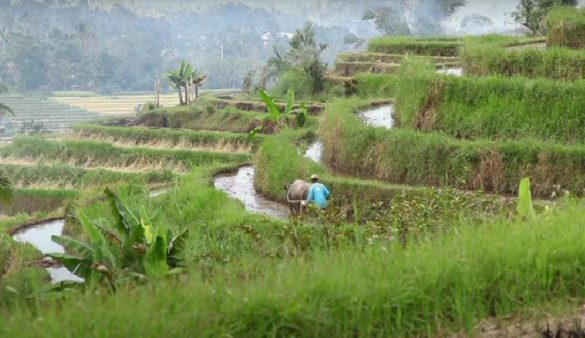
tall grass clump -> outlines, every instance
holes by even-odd
[[[380,37],[372,39],[368,43],[368,52],[374,53],[397,54],[428,55],[426,56],[457,56],[459,52],[459,48],[462,44],[462,41],[458,39],[444,38],[421,38],[395,37]]]
[[[180,337],[195,330],[200,335],[221,335],[239,337],[263,336],[268,332],[275,336],[317,337],[372,336],[401,337],[446,335],[462,330],[471,336],[478,322],[491,317],[502,317],[558,302],[577,306],[585,294],[585,279],[581,268],[585,263],[585,252],[582,244],[585,234],[582,219],[582,205],[575,204],[529,223],[502,221],[480,227],[465,227],[438,240],[404,249],[391,243],[375,244],[361,250],[347,247],[325,252],[316,251],[310,259],[305,257],[272,263],[253,257],[218,269],[212,277],[194,271],[190,278],[163,281],[147,287],[122,290],[109,297],[97,294],[69,298],[62,302],[43,304],[41,321],[36,310],[25,307],[4,310],[0,319],[0,334],[7,336],[43,337],[66,336],[105,336],[114,336],[121,332],[131,336],[153,336]],[[153,312],[165,321],[152,320]]]
[[[407,69],[398,84],[395,116],[400,122],[400,127],[428,131],[437,131],[456,138],[501,140],[506,139],[531,138],[564,143],[585,143],[585,116],[582,112],[585,105],[585,81],[563,82],[542,79],[534,80],[523,78],[507,78],[495,77],[479,78],[432,75],[425,73],[418,74]]]
[[[581,145],[565,146],[529,140],[514,141],[461,140],[435,133],[423,133],[399,128],[391,130],[368,127],[359,120],[357,112],[367,109],[359,99],[333,101],[328,107],[319,130],[319,136],[324,145],[324,160],[334,172],[365,178],[376,179],[397,184],[438,186],[448,186],[468,190],[481,190],[498,193],[516,193],[518,183],[522,177],[530,176],[533,187],[533,191],[537,196],[547,197],[563,188],[575,194],[583,195],[585,185],[585,152],[585,147]]]
[[[580,49],[585,47],[585,9],[578,9],[571,7],[559,7],[550,11],[547,16],[546,23],[548,29],[547,40],[547,45],[551,47],[555,46],[576,49]]]
[[[40,252],[31,246],[15,242],[1,227],[0,230],[0,300],[0,308],[17,304],[31,294],[38,286],[42,284],[42,280],[48,277],[46,271],[32,265],[31,262],[41,258]]]

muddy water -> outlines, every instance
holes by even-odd
[[[321,163],[322,161],[323,149],[323,145],[320,141],[316,141],[318,142],[313,143],[308,149],[305,154],[305,157],[307,157],[313,161],[317,163]]]
[[[392,114],[394,110],[394,105],[386,105],[362,112],[359,114],[362,120],[368,125],[374,127],[383,127],[389,129],[391,129],[393,125],[393,121]]]
[[[446,69],[441,69],[437,70],[437,73],[442,74],[456,76],[460,77],[464,75],[464,73],[463,68],[444,68]]]
[[[32,245],[44,254],[53,253],[64,253],[64,248],[51,240],[51,236],[56,235],[62,235],[65,222],[63,219],[42,223],[30,228],[20,231],[13,236],[13,239],[19,242],[31,244]],[[83,282],[83,280],[70,272],[70,271],[63,267],[50,267],[46,269],[49,272],[52,282],[56,283],[62,281],[66,281]]]
[[[226,193],[231,197],[241,201],[249,212],[256,213],[279,219],[288,219],[288,210],[284,205],[268,200],[256,193],[254,186],[255,168],[252,166],[247,166],[239,169],[237,174],[228,176],[219,176],[214,179],[214,184],[215,188]],[[282,193],[285,193],[284,188]]]

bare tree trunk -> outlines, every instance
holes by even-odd
[[[189,86],[188,84],[184,86],[185,90],[185,104],[190,104]]]
[[[197,82],[195,85],[195,98],[196,100],[199,96],[199,85]]]
[[[161,88],[160,79],[157,79],[155,83],[155,92],[156,90],[155,103],[156,107],[159,108],[160,106],[160,96]]]
[[[178,91],[180,103],[180,105],[183,105],[182,89],[181,87],[180,87],[178,87]]]

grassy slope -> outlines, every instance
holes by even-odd
[[[196,332],[201,336],[228,335],[238,337],[265,336],[390,336],[431,335],[441,329],[471,328],[481,319],[490,316],[502,316],[530,307],[541,306],[553,301],[585,296],[585,279],[582,270],[585,254],[582,244],[585,237],[580,205],[574,205],[561,213],[553,213],[535,222],[500,222],[480,228],[465,228],[440,240],[403,250],[395,245],[377,244],[362,249],[350,248],[314,252],[312,259],[285,260],[275,264],[251,257],[217,270],[213,276],[206,278],[195,272],[188,278],[158,283],[132,290],[123,290],[110,297],[88,295],[71,299],[60,305],[43,305],[42,321],[35,320],[34,310],[16,309],[0,316],[0,335],[40,337],[76,336],[96,337],[109,336],[180,337]],[[161,320],[153,320],[153,312]]]

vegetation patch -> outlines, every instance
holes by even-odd
[[[324,145],[324,160],[334,172],[365,178],[371,178],[398,184],[439,186],[449,186],[467,190],[480,190],[497,193],[516,193],[518,184],[521,178],[530,176],[534,195],[542,197],[549,197],[565,189],[577,195],[583,195],[585,186],[585,146],[564,146],[534,141],[508,141],[498,142],[481,140],[469,141],[456,139],[434,133],[421,133],[414,131],[399,129],[391,130],[367,127],[359,119],[356,113],[363,108],[364,102],[356,99],[341,100],[331,104],[326,111],[319,133]]]
[[[536,49],[525,49],[509,50],[488,45],[475,44],[464,47],[460,55],[465,74],[485,76],[493,75],[510,76],[521,76],[531,78],[537,78],[542,77],[557,80],[579,80],[585,78],[585,52],[578,50],[572,50],[561,48],[553,48],[544,50]]]
[[[548,46],[554,46],[578,49],[585,47],[585,9],[580,9],[569,7],[559,7],[549,11],[546,21],[548,30],[547,39]]]
[[[184,150],[208,149],[215,151],[220,151],[236,153],[243,153],[251,151],[258,145],[262,138],[261,134],[258,138],[250,139],[244,134],[208,131],[197,131],[181,130],[166,128],[161,129],[117,127],[113,127],[94,125],[81,125],[74,128],[78,137],[97,140],[142,146],[162,148],[180,148]]]
[[[176,176],[169,169],[161,172],[135,173],[126,173],[111,171],[103,169],[90,169],[65,165],[54,165],[32,164],[19,165],[15,164],[6,164],[2,163],[0,168],[13,185],[21,187],[58,187],[70,189],[78,189],[95,186],[99,186],[120,183],[134,182],[148,184],[159,184],[171,182]]]
[[[19,137],[9,146],[0,149],[0,156],[5,158],[10,157],[51,161],[55,160],[77,166],[124,167],[143,167],[147,168],[155,166],[185,172],[198,165],[216,163],[241,163],[250,161],[250,155],[244,154],[233,154],[213,152],[198,152],[175,150],[158,150],[146,148],[127,148],[115,147],[108,143],[89,141],[51,141],[33,137]]]
[[[31,215],[40,212],[50,212],[59,209],[64,206],[67,201],[72,201],[77,197],[78,193],[75,191],[61,189],[55,190],[27,189],[14,189],[12,201],[11,203],[4,203],[0,204],[0,214],[11,216],[23,213]]]
[[[380,37],[369,40],[368,47],[368,52],[374,53],[397,54],[402,54],[423,55],[448,57],[457,56],[459,53],[459,48],[463,42],[458,39],[443,38],[431,39],[426,39],[422,38],[418,39],[413,38],[387,37]]]
[[[333,193],[330,205],[325,214],[316,213],[316,217],[320,219],[326,224],[335,224],[350,222],[364,226],[364,230],[373,236],[399,238],[404,244],[410,238],[420,238],[434,233],[451,229],[459,224],[464,220],[470,223],[480,222],[488,217],[505,212],[508,208],[504,200],[499,197],[465,193],[451,189],[431,189],[419,187],[386,184],[382,182],[330,175],[323,167],[298,154],[298,143],[303,141],[299,133],[285,132],[265,140],[256,156],[256,174],[255,185],[258,190],[272,199],[286,204],[286,193],[283,186],[299,178],[306,180],[314,173],[320,174],[322,182],[328,186]]]
[[[457,138],[476,139],[507,139],[530,138],[566,143],[585,143],[585,116],[582,112],[585,105],[585,81],[563,82],[542,79],[532,80],[521,78],[505,78],[497,77],[479,78],[444,76],[435,74],[430,67],[425,73],[418,68],[410,69],[407,65],[397,88],[396,111],[395,116],[401,127],[429,131],[438,131]]]

